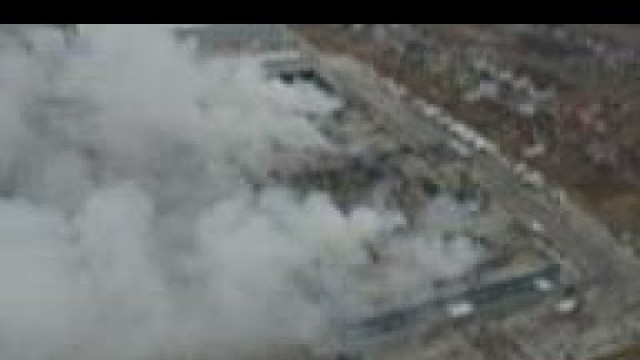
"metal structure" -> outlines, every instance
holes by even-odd
[[[452,316],[447,309],[451,306],[457,304],[471,304],[474,308],[468,315],[478,312],[483,312],[484,308],[492,304],[522,296],[528,297],[533,300],[540,298],[548,293],[549,289],[540,288],[538,280],[543,279],[552,284],[557,284],[560,273],[560,266],[556,264],[550,264],[538,269],[501,281],[476,286],[453,295],[427,299],[420,303],[396,307],[364,319],[357,320],[344,326],[345,337],[357,341],[364,338],[374,338],[405,329],[414,327],[430,319],[447,318]]]

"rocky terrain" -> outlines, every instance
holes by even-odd
[[[584,204],[624,239],[632,239],[640,229],[640,125],[636,118],[640,111],[638,76],[640,72],[640,27],[632,25],[504,25],[351,24],[347,25],[303,25],[294,27],[321,50],[352,55],[367,63],[373,64],[380,73],[395,78],[413,93],[444,107],[476,129],[498,143],[503,151],[538,168],[552,181],[565,187],[573,198]]]

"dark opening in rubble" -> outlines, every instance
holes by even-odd
[[[286,70],[282,71],[278,74],[278,78],[283,82],[287,84],[291,84],[295,82],[303,82],[310,83],[317,87],[320,90],[324,92],[332,95],[336,93],[336,92],[332,85],[327,81],[312,68],[304,68],[306,69]]]

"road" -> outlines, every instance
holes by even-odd
[[[640,268],[636,259],[619,248],[615,240],[605,227],[571,202],[559,203],[553,200],[541,190],[531,189],[523,185],[521,179],[505,164],[489,153],[477,152],[472,157],[472,165],[476,174],[495,200],[501,204],[510,214],[526,223],[536,220],[544,225],[546,242],[542,245],[552,247],[561,257],[566,268],[575,270],[582,294],[587,298],[583,311],[596,318],[590,329],[581,329],[583,333],[593,332],[599,334],[598,342],[607,343],[600,334],[608,331],[611,326],[617,325],[616,318],[639,319],[638,313],[629,313],[627,309],[640,290],[635,277]],[[390,137],[398,143],[409,144],[417,148],[451,138],[456,136],[410,107],[407,101],[391,94],[381,85],[382,81],[371,72],[344,58],[319,56],[322,69],[339,81],[339,90],[346,96],[354,96],[364,101],[383,116]],[[568,335],[550,331],[534,322],[527,325],[536,335],[530,340],[533,344],[557,341]],[[579,353],[586,353],[587,341],[576,338],[569,340],[582,347]],[[507,331],[501,331],[499,337],[506,337],[512,342],[522,342]],[[534,359],[547,359],[540,354]],[[566,328],[560,327],[558,331],[566,331]]]

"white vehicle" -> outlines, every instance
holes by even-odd
[[[535,170],[527,172],[526,172],[522,175],[522,179],[526,185],[527,185],[538,188],[543,186],[544,184],[544,179],[542,175],[539,171]]]
[[[474,140],[474,145],[477,150],[492,154],[496,154],[498,153],[498,149],[496,145],[484,137],[478,134],[477,134]]]
[[[446,311],[449,316],[453,318],[461,318],[466,317],[470,315],[474,312],[475,308],[471,302],[465,300],[457,302],[451,303],[446,305]]]
[[[552,290],[554,286],[552,282],[549,280],[545,278],[537,278],[535,279],[534,280],[534,284],[537,289],[542,292],[548,292]]]
[[[419,106],[420,106],[420,109],[424,116],[429,117],[438,117],[443,114],[442,113],[441,109],[437,106],[431,104],[425,103],[427,102],[422,101]]]
[[[534,233],[539,234],[543,234],[545,230],[545,228],[543,224],[537,220],[533,220],[531,223],[531,229]]]
[[[554,306],[554,310],[559,313],[564,314],[568,314],[574,312],[577,308],[578,303],[576,299],[571,297],[567,297],[557,302]]]

